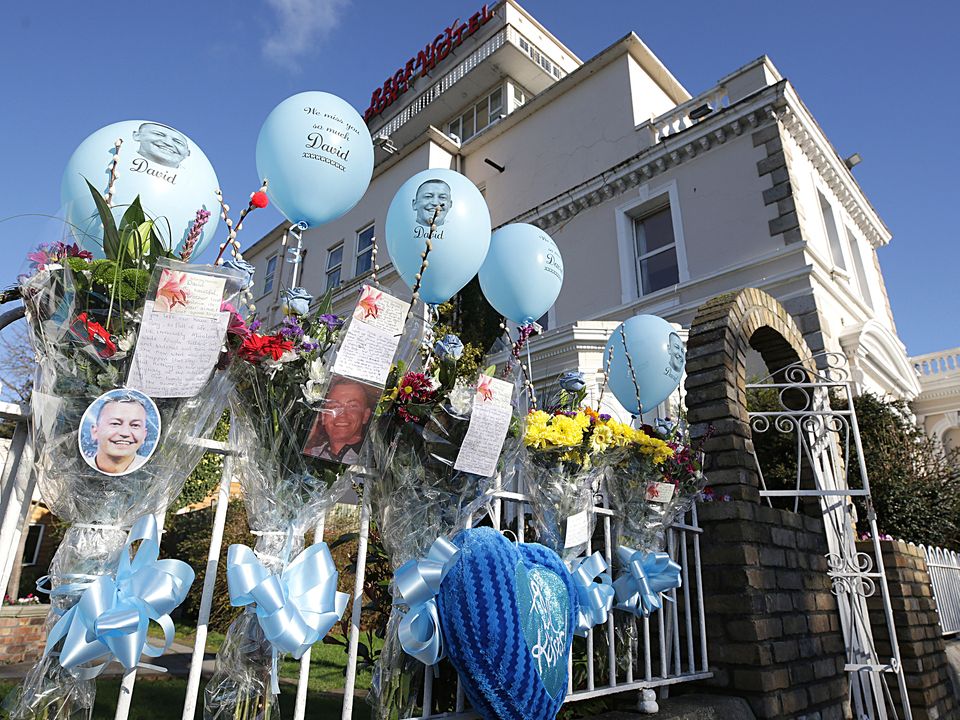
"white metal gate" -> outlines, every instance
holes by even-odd
[[[682,586],[667,593],[672,601],[643,621],[618,611],[611,614],[607,624],[591,630],[585,640],[578,638],[568,662],[572,670],[575,655],[584,657],[586,671],[576,684],[571,671],[567,701],[571,702],[642,689],[660,689],[663,695],[671,685],[709,677],[700,563],[700,531],[695,505],[667,534],[667,551],[682,566]],[[3,405],[0,416],[17,421],[17,428],[3,472],[0,512],[0,554],[2,586],[6,588],[18,551],[33,492],[32,450],[26,417],[17,406]],[[224,443],[201,441],[210,452],[226,456],[218,490],[196,634],[182,713],[183,720],[195,719],[202,680],[201,673],[217,567],[223,560],[223,534],[231,487],[231,450]],[[369,505],[361,501],[358,553],[341,718],[353,717],[362,599],[370,521]],[[528,512],[529,497],[507,488],[497,487],[485,510],[493,526],[502,529],[509,521]],[[612,567],[616,550],[613,513],[602,502],[595,509],[603,546],[587,548],[589,553],[599,549]],[[116,720],[126,720],[134,698],[136,669],[124,676],[115,714]],[[293,717],[302,720],[308,708],[307,681],[310,663],[309,651],[302,660]],[[431,714],[433,673],[426,672],[420,705],[422,718],[440,716]],[[456,704],[444,717],[471,717],[463,692],[458,688]],[[516,524],[518,539],[524,541],[524,521]],[[323,523],[319,524],[317,536],[322,537]]]
[[[828,353],[817,356],[824,368],[815,372],[802,363],[792,364],[764,381],[747,385],[748,390],[772,392],[779,406],[772,411],[749,411],[754,437],[771,430],[795,437],[796,477],[777,479],[789,489],[768,489],[758,462],[762,488],[761,494],[772,506],[774,498],[794,498],[794,512],[798,511],[802,498],[817,498],[823,515],[828,545],[827,561],[832,591],[837,599],[841,626],[847,650],[846,670],[850,685],[851,706],[857,720],[882,720],[898,716],[898,704],[905,720],[912,718],[880,548],[875,513],[872,506],[859,429],[853,403],[853,393],[843,355]],[[892,656],[880,659],[874,644],[867,599],[880,589]],[[857,551],[856,532],[857,511],[852,498],[861,498],[866,507],[872,542],[872,554]],[[844,460],[857,457],[859,488],[851,488],[848,482],[849,463]],[[895,703],[887,685],[887,677],[894,678],[899,688],[900,703]],[[839,400],[843,410],[832,407],[831,398]]]

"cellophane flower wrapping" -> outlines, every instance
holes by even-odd
[[[309,430],[320,409],[329,378],[329,364],[343,322],[329,312],[329,296],[320,302],[319,309],[308,315],[289,314],[272,333],[262,334],[258,323],[238,323],[232,338],[238,353],[230,368],[235,390],[231,396],[229,443],[236,450],[231,468],[242,489],[250,529],[256,537],[255,554],[269,571],[279,574],[304,549],[306,532],[313,529],[350,486],[345,466],[303,453]],[[277,701],[271,690],[274,654],[251,606],[232,623],[217,657],[215,672],[205,690],[204,717],[208,719],[254,720],[275,714]]]
[[[77,440],[85,410],[103,393],[126,386],[146,301],[158,301],[162,272],[189,272],[224,280],[223,303],[228,303],[242,291],[243,280],[237,273],[221,268],[185,264],[163,257],[148,264],[143,258],[121,257],[116,260],[94,260],[90,253],[67,241],[44,246],[30,256],[34,268],[21,278],[20,287],[37,362],[31,404],[35,472],[42,499],[54,515],[71,524],[50,564],[51,610],[46,623],[47,630],[79,599],[84,589],[97,577],[114,572],[131,524],[145,514],[162,514],[206,451],[199,440],[210,436],[225,407],[231,382],[221,366],[216,367],[196,394],[190,397],[153,398],[159,414],[159,428],[148,423],[145,444],[156,446],[151,458],[137,469],[122,475],[106,475],[89,465]],[[54,652],[40,660],[3,704],[12,718],[88,718],[92,710],[96,683],[62,668]]]
[[[462,373],[455,358],[441,343],[457,345],[460,341],[449,336],[432,348],[429,333],[425,360],[410,366],[399,362],[390,376],[372,436],[374,476],[365,486],[375,521],[393,570],[409,560],[422,558],[439,536],[450,537],[469,523],[474,514],[489,501],[499,479],[503,486],[510,483],[522,449],[522,419],[525,415],[526,393],[518,364],[505,361],[496,366],[483,362],[484,373],[513,385],[511,421],[495,473],[486,477],[454,468],[468,427],[478,384],[478,372]],[[395,609],[388,622],[385,642],[374,671],[370,700],[376,718],[409,717],[417,705],[424,664],[403,652],[396,633],[403,614]],[[509,356],[507,343],[498,340],[487,356]]]

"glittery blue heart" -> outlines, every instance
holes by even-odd
[[[570,629],[567,623],[569,614],[569,602],[566,585],[556,573],[541,567],[534,567],[528,570],[522,562],[517,565],[516,574],[517,599],[524,636],[538,672],[549,694],[555,697],[566,683],[568,639]]]
[[[486,720],[553,720],[559,711],[567,689],[567,662],[577,618],[578,604],[575,586],[561,559],[553,551],[536,544],[514,544],[490,528],[476,528],[461,532],[452,540],[461,550],[457,563],[445,577],[437,597],[446,652],[458,672],[466,694],[475,711]]]

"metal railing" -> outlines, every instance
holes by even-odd
[[[682,588],[670,591],[663,609],[641,620],[620,612],[612,613],[606,625],[591,630],[585,639],[577,638],[567,666],[573,671],[575,661],[585,670],[569,677],[567,703],[647,688],[661,688],[666,693],[666,686],[709,677],[700,559],[700,529],[695,505],[667,534],[667,552],[682,566]],[[28,418],[14,405],[0,407],[1,416],[18,422],[13,441],[3,472],[0,512],[0,565],[4,570],[4,587],[16,557],[35,482]],[[217,494],[204,580],[182,714],[183,720],[196,718],[202,679],[201,675],[218,566],[224,559],[223,539],[232,477],[232,452],[224,443],[202,441],[208,452],[225,456]],[[362,610],[362,600],[370,522],[370,508],[364,501],[360,510],[358,550],[341,718],[352,719]],[[518,540],[523,542],[526,508],[531,499],[520,493],[498,488],[486,508],[494,528],[515,527]],[[599,548],[611,566],[616,549],[613,512],[604,506],[594,507],[603,547],[588,547],[589,553]],[[137,672],[135,668],[123,676],[114,716],[116,720],[127,720],[133,702]],[[302,720],[306,715],[310,652],[301,659],[293,718]],[[469,712],[463,691],[458,688],[455,714],[445,713],[444,717],[476,717]],[[433,676],[427,671],[420,707],[431,708],[433,692]],[[323,521],[317,527],[317,537],[322,537]],[[441,717],[424,712],[420,718]]]
[[[940,619],[942,634],[946,636],[960,633],[960,553],[942,548],[920,546],[925,556],[932,589]]]

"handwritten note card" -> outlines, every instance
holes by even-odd
[[[218,359],[225,336],[229,313],[224,312],[212,317],[196,316],[181,312],[168,312],[158,311],[154,302],[148,301],[145,305],[136,347],[128,379],[128,385],[154,398],[177,397],[190,397],[197,394],[206,382]]]
[[[155,311],[176,314],[212,318],[218,317],[221,311],[221,306],[226,278],[164,268],[161,272],[155,303]]]
[[[675,490],[675,486],[671,483],[656,482],[652,482],[647,486],[646,499],[650,501],[662,503],[668,503],[671,499]]]
[[[369,285],[364,285],[352,319],[343,338],[334,363],[333,372],[370,382],[383,386],[386,382],[404,325],[409,304]]]
[[[585,510],[568,517],[566,525],[564,548],[570,548],[587,543],[590,535],[589,528],[589,511]]]
[[[512,415],[511,401],[513,388],[510,383],[481,374],[474,399],[468,428],[454,466],[458,470],[491,477],[496,471],[497,464],[509,426]]]

